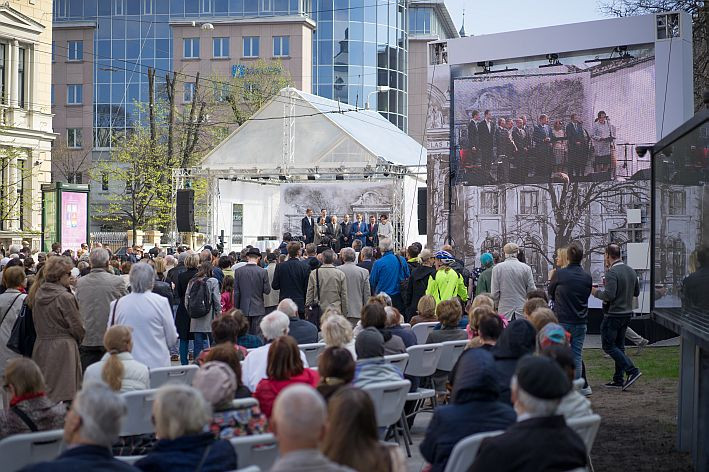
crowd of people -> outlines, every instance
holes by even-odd
[[[280,455],[272,470],[373,471],[404,471],[407,464],[398,446],[379,441],[390,436],[376,424],[375,406],[363,387],[387,381],[408,379],[413,391],[424,387],[435,388],[435,409],[420,449],[431,471],[443,471],[454,445],[465,436],[486,431],[506,431],[501,435],[484,440],[471,470],[569,470],[588,465],[584,442],[564,421],[593,414],[587,397],[592,391],[584,378],[583,349],[591,293],[603,301],[602,348],[615,362],[615,374],[606,386],[627,390],[642,374],[624,352],[624,339],[639,286],[634,270],[623,264],[617,244],[606,247],[606,285],[599,291],[581,265],[585,252],[576,241],[562,250],[547,291],[535,287],[530,267],[518,260],[519,248],[511,243],[504,246],[504,260],[496,263],[494,254],[481,255],[482,271],[468,272],[448,245],[435,252],[414,243],[399,254],[390,238],[380,237],[377,247],[352,245],[318,252],[315,243],[289,242],[271,254],[249,246],[239,253],[223,254],[208,247],[198,252],[179,246],[176,257],[161,252],[129,262],[127,274],[113,271],[111,251],[97,244],[75,261],[54,251],[29,268],[19,256],[3,259],[0,301],[0,372],[5,390],[0,418],[0,436],[62,428],[68,448],[55,461],[29,466],[26,470],[51,471],[101,464],[102,470],[136,470],[111,455],[144,455],[134,466],[149,471],[233,470],[239,461],[228,439],[272,431],[278,440]],[[144,437],[120,437],[120,424],[127,411],[121,393],[150,388],[150,370],[178,363],[200,365],[191,385],[169,384],[159,389],[152,409],[155,434]],[[438,369],[430,378],[410,376],[384,357],[404,353],[418,342],[410,327],[430,320],[438,323],[424,342],[428,344],[467,339],[467,347],[451,371]],[[6,346],[22,319],[32,322],[36,335],[24,356]],[[299,345],[319,342],[327,345],[312,366]],[[258,406],[238,407],[234,399],[256,398]],[[408,401],[404,412],[411,423],[418,412]],[[75,270],[85,262],[89,270]]]
[[[594,173],[609,173],[605,180],[613,179],[617,164],[615,153],[616,130],[605,111],[599,111],[589,132],[577,114],[571,114],[567,123],[560,119],[551,120],[547,114],[541,114],[538,118],[536,124],[528,123],[526,115],[522,115],[517,118],[493,118],[491,110],[485,110],[481,118],[479,110],[473,110],[461,142],[461,171],[479,175],[484,183],[525,183],[540,180],[547,183],[554,173],[565,173],[572,179],[580,179],[587,175],[587,166],[591,166]]]

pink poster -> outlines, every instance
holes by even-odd
[[[88,223],[87,218],[87,193],[79,192],[71,192],[63,191],[61,194],[61,244],[62,250],[71,249],[76,251],[80,248],[81,244],[87,242],[87,227]]]

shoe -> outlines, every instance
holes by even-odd
[[[605,384],[604,385],[605,387],[612,388],[621,388],[621,390],[624,386],[625,385],[621,382],[612,381]]]
[[[644,349],[649,343],[649,340],[643,338],[639,344],[637,346],[637,350],[636,355],[640,355]]]
[[[580,394],[586,397],[588,397],[592,395],[592,390],[590,386],[587,387],[583,388],[582,387],[579,391]]]
[[[609,359],[611,356],[609,354],[605,353],[603,355],[604,358]]]
[[[638,370],[635,374],[631,374],[627,379],[624,385],[622,386],[622,390],[624,391],[632,385],[642,374],[643,373]]]

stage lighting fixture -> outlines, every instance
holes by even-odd
[[[307,178],[307,180],[315,180],[316,178],[316,176],[314,175],[308,175]]]
[[[284,175],[279,175],[279,180],[284,181],[288,178]]]
[[[624,46],[616,46],[611,53],[609,57],[605,58],[601,58],[597,57],[593,59],[586,60],[585,63],[601,62],[605,62],[619,60],[632,59],[636,57],[627,52],[627,46],[623,45]],[[617,52],[618,56],[613,57]]]
[[[338,174],[335,176],[335,180],[341,181],[344,180],[344,176],[340,174]]]
[[[489,68],[485,68],[484,66],[484,70],[479,72],[474,73],[474,75],[482,75],[498,73],[507,72],[517,71],[519,69],[517,68],[509,68],[507,65],[504,69],[492,70]]]
[[[560,61],[559,60],[559,55],[556,53],[551,53],[546,55],[546,59],[548,60],[548,64],[540,65],[539,68],[553,67],[562,65]]]

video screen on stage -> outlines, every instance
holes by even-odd
[[[655,101],[655,61],[652,49],[627,51],[627,57],[608,60],[596,60],[587,56],[563,59],[563,65],[496,73],[487,73],[455,79],[453,91],[454,121],[454,141],[456,145],[457,169],[456,181],[463,185],[520,184],[570,180],[594,182],[649,178],[649,157],[639,158],[635,151],[636,145],[656,142]]]

